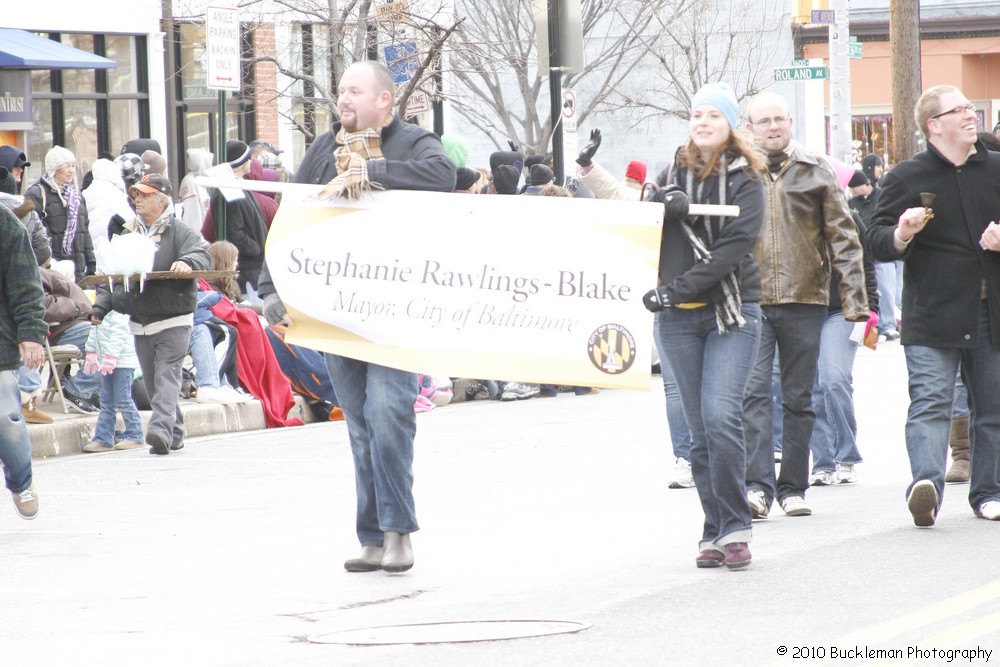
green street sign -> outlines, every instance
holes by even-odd
[[[848,45],[849,58],[856,59],[862,58],[862,43],[858,42],[850,42]]]
[[[824,66],[816,67],[800,67],[778,68],[774,68],[774,81],[798,81],[821,80],[828,78],[828,68]]]

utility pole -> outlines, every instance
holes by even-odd
[[[852,117],[851,111],[849,41],[849,13],[847,0],[831,0],[830,7],[835,13],[835,21],[829,28],[830,77],[829,81],[830,97],[831,157],[851,165]]]
[[[550,109],[552,128],[552,146],[554,182],[560,185],[564,183],[564,167],[562,125],[562,67],[560,36],[560,16],[558,0],[548,0],[547,18],[549,79],[550,97]]]
[[[919,129],[913,116],[913,110],[922,91],[919,0],[890,0],[889,17],[892,110],[893,125],[892,134],[893,159],[896,163],[910,158],[917,152]]]

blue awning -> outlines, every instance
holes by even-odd
[[[15,69],[109,69],[117,67],[117,62],[63,44],[20,29],[0,28],[0,68]]]

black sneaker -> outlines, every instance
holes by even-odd
[[[68,406],[81,414],[94,414],[99,412],[99,409],[94,406],[89,400],[71,393],[67,390],[63,390],[63,395]]]
[[[156,455],[168,455],[170,452],[169,444],[164,437],[156,433],[147,433],[146,438],[146,442],[150,447],[149,453]]]

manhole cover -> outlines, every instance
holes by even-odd
[[[374,645],[455,643],[506,640],[577,632],[589,628],[590,624],[572,621],[534,620],[481,620],[477,621],[456,621],[382,626],[345,630],[313,636],[307,641],[323,644]]]

